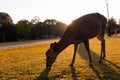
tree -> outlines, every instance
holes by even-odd
[[[40,18],[36,16],[34,17],[33,18],[31,21],[32,24],[36,24],[40,22]]]
[[[112,17],[113,18],[109,19],[107,28],[106,29],[108,32],[108,36],[111,36],[112,32],[119,27],[115,19]]]
[[[43,26],[43,22],[39,22],[37,23],[32,26],[30,34],[32,40],[33,39],[38,39],[42,38],[42,37],[44,34]]]
[[[6,40],[6,29],[9,29],[7,27],[11,26],[12,24],[13,26],[13,22],[11,18],[8,14],[4,12],[0,12],[0,32],[1,36],[0,34],[1,40],[3,42],[7,41]]]
[[[17,40],[17,33],[16,26],[13,24],[7,24],[5,27],[5,37],[6,41],[13,41]]]
[[[12,24],[13,22],[13,21],[9,15],[10,14],[8,14],[4,12],[0,12],[0,24],[8,23]]]
[[[62,37],[67,27],[67,25],[65,23],[61,22],[57,22],[56,24],[55,31],[55,35],[61,37]]]
[[[30,31],[31,31],[31,26],[32,26],[31,22],[30,22],[27,20],[22,20],[18,21],[16,25],[17,27],[18,38],[23,39],[28,39]]]
[[[46,19],[44,22],[44,27],[47,35],[49,36],[50,35],[57,36],[61,37],[64,33],[67,27],[68,26],[64,23],[53,19]]]
[[[54,35],[55,33],[55,26],[57,22],[57,20],[51,19],[46,19],[44,22],[44,27],[45,35],[49,35],[47,36],[51,35]]]

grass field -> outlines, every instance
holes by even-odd
[[[45,67],[46,60],[45,53],[46,51],[49,47],[49,45],[45,44],[44,45],[40,45],[24,47],[15,48],[7,49],[0,49],[0,80],[120,80],[120,37],[106,37],[106,59],[102,64],[98,63],[99,59],[100,51],[100,42],[95,38],[90,40],[90,46],[93,62],[94,67],[89,67],[88,60],[88,56],[86,51],[84,48],[83,44],[80,45],[77,52],[76,59],[74,66],[72,67],[68,66],[70,65],[73,54],[73,45],[71,45],[63,51],[62,52],[58,57],[51,70],[46,70]]]

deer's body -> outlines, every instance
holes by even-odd
[[[103,56],[104,59],[105,55],[105,47],[104,32],[107,20],[105,17],[98,13],[93,13],[91,14],[85,15],[75,20],[69,25],[68,26],[68,27],[65,32],[63,36],[58,43],[52,43],[49,50],[48,50],[46,54],[47,58],[47,62],[46,65],[47,67],[51,67],[55,60],[58,54],[71,44],[74,44],[75,48],[74,46],[74,54],[73,59],[71,65],[73,65],[75,58],[77,48],[78,44],[80,44],[82,42],[84,43],[89,56],[90,64],[91,65],[92,65],[91,61],[92,62],[91,56],[89,50],[89,39],[96,37],[98,37],[98,38],[101,42],[101,46],[102,46],[101,50],[101,54],[100,61],[101,62]]]

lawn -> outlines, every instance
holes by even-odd
[[[89,67],[88,56],[83,44],[79,45],[74,66],[70,67],[69,65],[71,62],[71,61],[73,54],[73,45],[71,45],[63,51],[60,54],[57,58],[56,62],[53,65],[51,69],[52,70],[46,70],[45,67],[46,60],[45,53],[49,46],[48,44],[38,45],[24,47],[5,49],[0,49],[0,80],[120,80],[120,38],[119,36],[117,37],[106,37],[106,61],[105,59],[102,63],[98,63],[99,59],[100,51],[100,42],[95,38],[90,40],[90,48],[93,61],[93,67]]]

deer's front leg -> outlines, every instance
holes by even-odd
[[[85,45],[85,47],[88,53],[89,59],[89,66],[93,66],[91,56],[89,48],[89,40],[87,39],[83,41]]]
[[[75,58],[78,45],[79,44],[74,44],[74,53],[72,61],[70,65],[70,66],[74,66],[73,65],[75,61]]]

